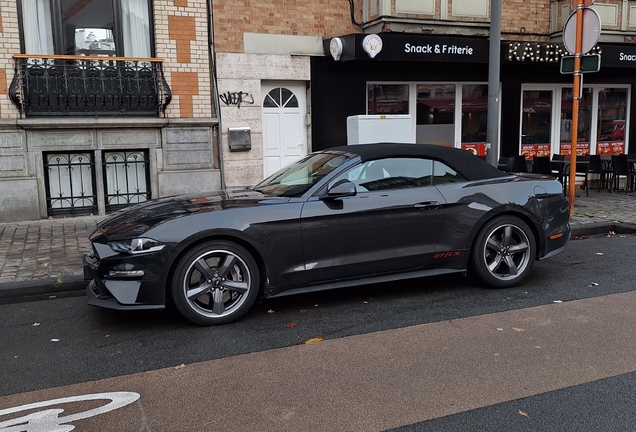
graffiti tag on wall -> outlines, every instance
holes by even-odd
[[[229,106],[236,105],[239,109],[241,105],[243,103],[254,104],[254,100],[253,96],[245,92],[240,91],[238,92],[228,92],[220,94],[220,98],[222,102]]]

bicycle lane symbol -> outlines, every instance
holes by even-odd
[[[84,401],[101,400],[109,400],[108,404],[89,410],[62,417],[58,416],[65,411],[60,408],[37,411],[24,416],[5,421],[0,421],[0,432],[68,432],[74,430],[75,426],[67,424],[80,420],[106,413],[133,403],[140,398],[140,394],[133,392],[109,392],[105,393],[90,394],[56,399],[34,403],[11,408],[0,410],[0,417],[15,413],[64,404]]]

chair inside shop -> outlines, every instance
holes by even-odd
[[[515,156],[504,156],[500,157],[498,164],[498,168],[503,171],[508,172],[520,172],[524,173],[528,172],[527,162],[524,155],[517,155]]]
[[[602,160],[600,155],[590,155],[590,162],[587,170],[588,174],[597,175],[599,176],[598,181],[598,191],[609,186],[609,182],[608,181],[610,173],[607,171],[606,166]]]
[[[551,162],[551,171],[552,175],[556,177],[561,181],[564,173],[565,155],[559,154],[553,154]]]
[[[618,191],[620,190],[620,183],[622,178],[625,178],[625,186],[624,191],[626,195],[628,191],[632,191],[634,186],[634,177],[636,174],[630,167],[627,154],[611,155],[612,163],[611,190]]]
[[[550,156],[535,156],[533,159],[533,172],[540,174],[548,175],[553,176],[551,165]]]
[[[586,196],[589,196],[588,177],[588,171],[590,163],[590,156],[589,155],[585,156],[576,156],[576,162],[575,177],[583,177],[583,182],[581,186],[586,192]],[[563,174],[563,180],[564,190],[568,190],[569,168],[566,168]]]
[[[588,173],[590,162],[590,156],[589,155],[585,156],[577,156],[576,161],[576,176],[583,177],[583,183],[581,187],[586,190],[586,196],[589,196],[589,188],[588,177],[589,177]]]

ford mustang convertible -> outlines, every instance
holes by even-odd
[[[97,223],[88,233],[93,249],[84,256],[84,275],[90,281],[87,291],[89,305],[124,310],[164,308],[171,300],[182,315],[200,326],[233,322],[246,313],[260,295],[264,298],[357,285],[454,273],[472,273],[489,286],[500,289],[519,284],[529,276],[533,263],[566,250],[570,237],[569,204],[558,181],[548,175],[504,173],[465,150],[429,145],[385,143],[343,146],[316,152],[284,168],[253,187],[150,200],[113,213]]]

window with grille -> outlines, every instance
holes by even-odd
[[[44,164],[47,201],[47,210],[48,216],[82,215],[97,213],[97,204],[95,188],[94,157],[93,152],[67,152],[63,153],[44,153]]]
[[[150,199],[149,176],[149,165],[148,152],[145,150],[128,150],[124,151],[111,151],[103,153],[104,188],[105,192],[106,212],[110,212],[127,206],[145,201]]]

